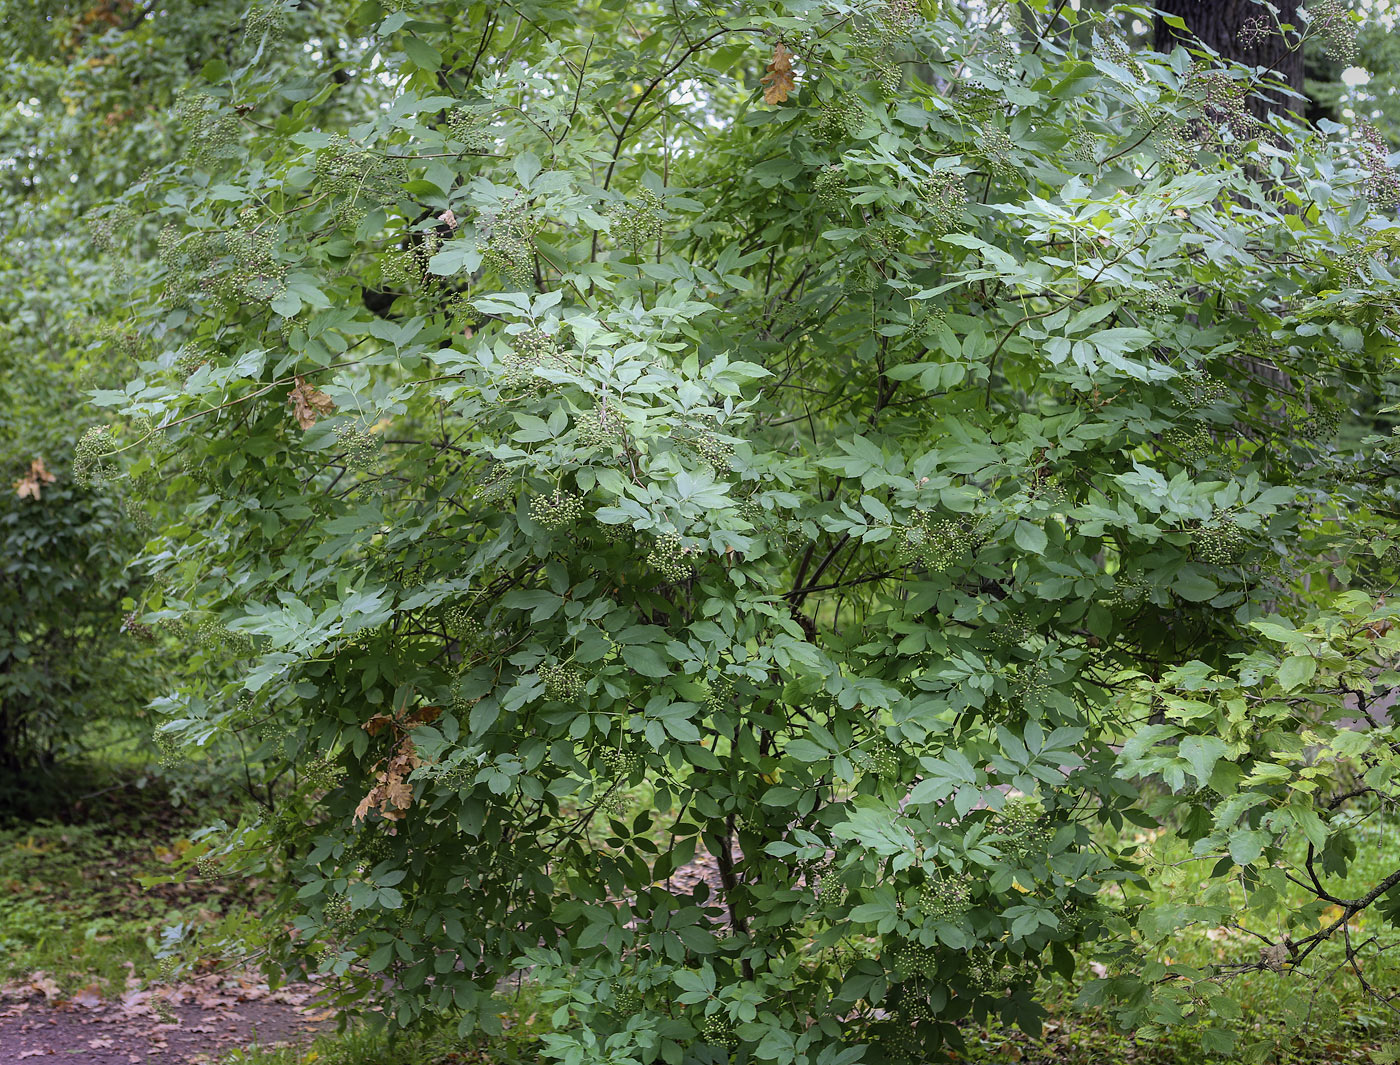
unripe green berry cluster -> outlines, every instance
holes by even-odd
[[[179,1023],[179,1019],[168,1001],[162,996],[153,996],[148,999],[148,1003],[156,1017],[157,1023],[164,1025],[175,1025]]]
[[[1236,35],[1239,42],[1244,48],[1253,48],[1272,36],[1274,32],[1272,21],[1268,15],[1263,13],[1253,15],[1245,19]]]
[[[1186,392],[1186,403],[1190,410],[1196,410],[1232,396],[1231,390],[1223,380],[1209,374],[1194,374],[1187,379]]]
[[[191,343],[181,348],[176,357],[174,364],[174,368],[181,377],[187,378],[201,367],[212,361],[213,355],[212,350],[203,344]]]
[[[825,100],[820,103],[817,127],[818,134],[828,139],[835,139],[854,136],[862,124],[862,115],[859,107],[850,100],[839,99]]]
[[[575,494],[557,488],[551,493],[534,497],[530,504],[530,518],[542,527],[549,530],[558,530],[571,527],[582,517],[584,510],[581,498]]]
[[[928,916],[936,920],[954,920],[966,914],[970,906],[970,891],[965,882],[947,877],[939,877],[927,882],[921,890],[919,898],[919,908]]]
[[[713,714],[729,709],[736,689],[733,680],[722,673],[709,683],[705,701],[706,711]]]
[[[379,441],[374,435],[358,422],[346,421],[336,426],[335,433],[347,465],[352,468],[364,470],[372,467],[380,452]]]
[[[194,638],[201,647],[218,652],[226,652],[242,657],[251,653],[253,648],[251,639],[248,635],[232,631],[214,619],[206,618],[197,625],[194,631]]]
[[[846,898],[847,889],[843,881],[838,877],[834,863],[828,858],[823,858],[809,864],[806,871],[806,880],[812,887],[817,902],[826,906],[840,906]]]
[[[1343,407],[1339,404],[1322,399],[1316,399],[1305,418],[1298,422],[1297,431],[1298,435],[1307,439],[1318,441],[1327,441],[1335,436],[1340,426]]]
[[[322,917],[324,925],[342,933],[348,930],[354,924],[353,907],[348,895],[338,894],[331,897],[324,906]]]
[[[551,701],[564,702],[579,698],[584,692],[587,678],[583,671],[576,667],[565,664],[543,664],[538,668],[537,672],[545,687],[546,698]]]
[[[917,564],[932,572],[944,572],[965,556],[972,546],[972,538],[964,525],[952,519],[935,517],[925,512],[913,512],[896,539],[896,556],[901,564]]]
[[[625,429],[620,418],[604,408],[594,408],[577,413],[575,419],[575,426],[579,443],[585,447],[608,447],[625,442]]]
[[[1051,840],[1052,833],[1045,819],[1043,807],[1038,800],[1028,796],[1014,796],[1007,799],[998,818],[996,835],[998,844],[1007,855],[1018,859],[1022,859],[1045,848]]]
[[[852,32],[857,53],[873,61],[877,69],[887,65],[894,65],[888,55],[908,39],[917,21],[919,13],[916,0],[887,0],[884,4],[876,5],[866,18],[857,23]]]
[[[153,741],[157,748],[160,764],[164,767],[168,768],[178,764],[180,757],[180,746],[177,740],[167,732],[158,728],[153,733]]]
[[[115,466],[107,461],[107,456],[117,449],[107,426],[94,426],[86,430],[76,446],[72,469],[75,482],[84,487],[100,484],[113,477],[119,472]]]
[[[851,269],[845,271],[842,277],[842,290],[845,294],[856,296],[872,292],[878,286],[880,278],[878,274],[872,266],[865,262],[856,262]]]
[[[1121,570],[1115,575],[1113,594],[1110,601],[1114,606],[1132,606],[1142,602],[1149,595],[1151,583],[1146,574],[1136,571],[1127,573]]]
[[[532,328],[513,335],[510,340],[512,350],[519,357],[536,365],[544,365],[559,358],[563,349],[556,337],[538,328]]]
[[[245,21],[245,33],[250,38],[261,38],[265,36],[276,38],[282,33],[285,22],[286,10],[275,1],[251,8],[248,12]]]
[[[1192,537],[1196,555],[1202,561],[1212,565],[1227,566],[1238,562],[1249,546],[1247,536],[1237,523],[1228,514],[1219,516],[1203,524],[1195,530]]]
[[[1308,18],[1307,31],[1309,36],[1316,35],[1322,43],[1324,55],[1330,60],[1345,65],[1349,64],[1356,58],[1358,49],[1356,26],[1346,5],[1340,0],[1318,0],[1306,4]]]
[[[969,198],[962,174],[944,169],[934,171],[924,178],[918,190],[919,200],[925,211],[925,221],[931,231],[942,233],[953,229],[961,222]]]
[[[1077,163],[1093,166],[1097,166],[1100,149],[1100,138],[1082,124],[1076,124],[1075,130],[1068,144],[1071,159]]]
[[[625,742],[619,746],[605,748],[602,754],[602,758],[613,780],[620,781],[631,780],[646,769],[646,761],[644,755],[635,745]]]
[[[1163,437],[1163,442],[1169,447],[1179,452],[1184,461],[1194,464],[1203,461],[1215,452],[1215,443],[1210,432],[1203,426],[1198,425],[1190,427],[1180,426],[1173,429]]]
[[[701,428],[693,431],[684,441],[703,460],[720,469],[728,467],[734,452],[733,445],[710,428]]]
[[[187,134],[187,152],[196,163],[209,165],[238,156],[240,125],[235,115],[223,109],[222,105],[210,95],[187,89],[178,94],[175,102],[177,115]]]
[[[347,775],[345,770],[331,754],[322,754],[305,765],[303,777],[308,787],[315,791],[325,791],[335,787]]]
[[[897,750],[884,736],[879,736],[867,743],[864,748],[853,752],[854,760],[868,772],[882,779],[897,779],[900,772],[900,758]]]
[[[1373,124],[1364,121],[1358,124],[1356,134],[1360,149],[1362,165],[1366,172],[1362,191],[1376,206],[1385,210],[1391,210],[1400,205],[1400,175],[1391,169],[1387,161],[1390,151],[1389,145],[1384,136]]]
[[[992,637],[999,646],[1012,648],[1025,646],[1036,632],[1025,611],[1015,610],[998,617],[991,625]]]
[[[542,383],[535,374],[538,369],[561,362],[563,349],[555,337],[539,329],[532,328],[510,337],[511,351],[504,361],[503,382],[507,387],[533,389]]]
[[[1158,282],[1149,287],[1142,295],[1142,301],[1145,308],[1156,314],[1166,314],[1171,312],[1181,304],[1181,297],[1179,293],[1165,284]]]
[[[88,223],[90,238],[94,246],[104,251],[113,251],[135,221],[135,214],[125,205],[117,205],[103,214],[89,216]]]
[[[144,642],[150,642],[154,640],[155,634],[151,627],[139,621],[137,612],[132,611],[123,618],[121,629],[136,638]]]
[[[366,869],[371,869],[391,855],[393,847],[391,838],[379,832],[366,830],[355,843],[350,852],[350,858],[357,865]]]
[[[632,1014],[640,1010],[644,1003],[644,997],[636,987],[622,980],[613,980],[610,985],[610,991],[613,1009],[620,1014]]]
[[[931,978],[937,975],[938,967],[938,952],[933,948],[916,941],[897,939],[888,949],[888,960],[892,969],[903,979],[907,980],[920,977]]]
[[[1042,698],[1049,688],[1049,668],[1039,658],[1022,664],[1017,672],[1014,689],[1016,696],[1024,703],[1034,702]]]
[[[642,188],[635,197],[610,207],[607,213],[610,224],[610,231],[619,244],[635,250],[660,238],[663,232],[664,199],[651,189]]]
[[[700,1028],[700,1033],[704,1041],[711,1045],[728,1049],[736,1046],[738,1041],[732,1022],[726,1017],[719,1014],[711,1014],[703,1019]]]
[[[674,582],[684,580],[692,574],[692,565],[690,560],[697,554],[695,550],[684,545],[678,534],[667,534],[657,539],[645,560],[647,565],[662,575],[666,580]]]
[[[872,261],[882,262],[901,251],[904,245],[905,235],[897,226],[888,222],[877,222],[868,226],[860,233],[860,243]]]
[[[1011,986],[1013,974],[1011,969],[1001,964],[992,955],[984,955],[971,958],[968,968],[969,981],[975,989],[983,994],[996,994],[1004,991]]]
[[[334,217],[340,225],[350,229],[357,228],[371,208],[388,202],[395,197],[407,173],[405,161],[374,152],[337,133],[317,154],[314,167],[317,192],[335,201]]]
[[[922,1021],[934,1020],[935,1014],[929,999],[927,989],[921,981],[912,980],[902,983],[900,993],[897,997],[895,1006],[897,1015],[908,1023],[915,1025]]]
[[[471,783],[475,775],[475,771],[467,764],[463,762],[456,762],[439,769],[436,774],[436,779],[442,787],[448,790],[460,790]]]
[[[1117,65],[1127,67],[1134,62],[1131,49],[1121,34],[1107,27],[1101,27],[1094,30],[1092,37],[1094,53]]]
[[[819,169],[812,182],[813,194],[820,205],[829,210],[837,210],[850,205],[850,193],[844,169],[840,164],[830,164]]]
[[[1227,129],[1236,140],[1249,140],[1258,124],[1247,108],[1247,86],[1220,70],[1202,70],[1195,70],[1187,81],[1187,88],[1201,99],[1203,121],[1195,125],[1196,140],[1216,139]]]
[[[982,127],[976,140],[976,147],[985,160],[988,166],[994,173],[1003,174],[1010,173],[1014,169],[1010,156],[1013,146],[1010,136],[1006,130],[995,124],[987,124]]]
[[[388,291],[401,293],[413,290],[420,284],[423,278],[423,265],[416,254],[411,250],[397,250],[385,253],[380,262],[380,283]]]
[[[514,483],[509,465],[497,461],[489,466],[478,485],[477,494],[480,500],[488,503],[501,502],[510,495]]]
[[[448,608],[443,614],[443,624],[449,636],[466,644],[478,644],[485,639],[485,631],[481,621],[464,605],[459,604]]]
[[[466,106],[453,110],[448,118],[448,135],[463,146],[463,151],[469,154],[479,154],[491,151],[496,143],[490,129],[490,112],[486,107]]]
[[[486,265],[496,270],[518,287],[528,289],[534,282],[534,251],[532,236],[539,226],[522,204],[514,204],[492,213],[482,213],[477,222],[477,244]]]
[[[226,252],[233,264],[221,281],[222,293],[232,300],[241,296],[254,301],[264,302],[275,299],[286,291],[285,270],[277,261],[276,248],[272,235],[255,226],[251,228],[237,228],[226,233],[224,237]],[[251,214],[245,221],[253,222]]]

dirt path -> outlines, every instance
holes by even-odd
[[[192,1065],[213,1060],[232,1047],[303,1041],[333,1027],[334,1011],[316,1007],[316,988],[299,984],[272,991],[251,976],[206,975],[154,993],[131,988],[114,1002],[86,992],[64,999],[54,984],[38,973],[25,984],[0,989],[0,1065],[50,1060],[78,1065]]]

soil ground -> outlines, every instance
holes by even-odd
[[[316,989],[302,984],[273,991],[249,978],[213,976],[203,977],[155,992],[131,989],[112,1001],[81,993],[68,999],[50,991],[43,977],[0,991],[0,1065],[49,1060],[77,1065],[191,1065],[215,1061],[222,1052],[233,1047],[302,1041],[334,1027],[334,1011],[317,1007]]]

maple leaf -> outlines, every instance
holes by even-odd
[[[763,92],[764,101],[769,104],[785,102],[790,94],[795,88],[795,76],[792,66],[794,54],[780,41],[775,47],[772,58],[766,69],[768,73],[764,74],[760,80],[764,87]]]
[[[298,424],[304,430],[309,429],[316,424],[318,417],[328,415],[335,409],[332,401],[327,395],[308,383],[301,375],[295,375],[295,386],[288,394],[288,403],[293,407]]]
[[[28,498],[41,499],[42,485],[55,482],[55,476],[47,470],[42,458],[37,458],[31,461],[29,472],[14,483],[16,494],[21,499]]]

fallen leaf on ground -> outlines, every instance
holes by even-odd
[[[87,1008],[96,1008],[102,1004],[102,999],[99,984],[92,984],[76,993],[69,999],[70,1003]]]

